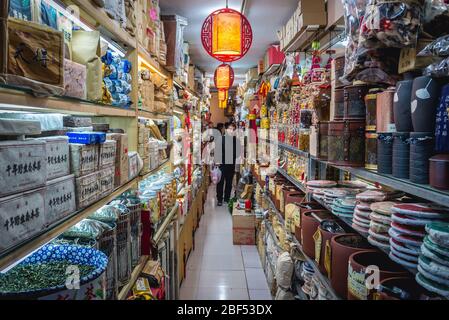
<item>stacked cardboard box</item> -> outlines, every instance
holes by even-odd
[[[255,245],[256,241],[255,237],[256,237],[256,221],[254,212],[248,213],[243,210],[238,209],[235,205],[232,215],[233,227],[233,245]]]
[[[309,26],[313,25],[322,26],[326,26],[327,22],[327,16],[326,9],[325,0],[317,0],[313,1],[307,0],[302,0],[298,2],[298,6],[294,13],[287,23],[280,32],[280,38],[281,50],[288,46],[292,39],[299,33],[303,31]]]

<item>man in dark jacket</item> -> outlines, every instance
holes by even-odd
[[[231,123],[227,123],[225,126],[225,132],[221,139],[221,149],[220,144],[217,140],[215,153],[217,161],[216,164],[220,163],[220,169],[222,173],[221,179],[217,186],[217,205],[220,206],[223,204],[223,200],[227,203],[231,196],[233,180],[235,172],[236,160],[239,156],[240,148],[238,148],[238,142],[235,133],[235,124]]]

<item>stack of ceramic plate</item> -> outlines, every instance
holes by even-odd
[[[389,232],[391,221],[392,207],[397,203],[393,202],[386,201],[384,202],[376,202],[371,204],[370,207],[371,211],[370,216],[370,224],[368,240],[372,245],[378,247],[383,250],[390,250],[390,239]]]
[[[425,234],[425,226],[430,223],[449,220],[449,212],[447,208],[432,204],[424,204],[403,203],[392,206],[392,219],[391,226],[389,233],[392,238],[390,242],[391,247],[390,258],[400,264],[416,270],[418,263],[418,258],[421,252],[421,246],[424,240]]]
[[[311,265],[307,262],[302,263],[302,274],[301,274],[304,281],[304,283],[302,287],[302,291],[306,294],[310,296],[312,289],[312,280],[315,273],[315,271]]]
[[[328,189],[322,188],[315,188],[314,187],[313,192],[312,189],[308,188],[308,192],[312,192],[313,196],[315,198],[320,201],[324,201],[325,196],[324,192]]]
[[[427,234],[424,239],[421,249],[421,254],[418,261],[418,274],[416,275],[416,279],[419,284],[428,290],[443,296],[449,298],[449,223],[431,223],[425,226]]]
[[[336,199],[331,207],[332,209],[333,214],[342,218],[347,219],[352,219],[353,217],[354,210],[356,206],[356,199],[347,197],[348,198],[344,198]]]
[[[371,203],[376,202],[384,201],[385,197],[385,193],[381,191],[373,190],[368,190],[363,192],[356,195],[357,204],[354,211],[352,227],[358,232],[367,238],[369,235],[370,223],[371,221],[370,216],[372,212],[371,207]]]
[[[360,181],[348,180],[346,181],[338,181],[338,185],[341,187],[359,189],[365,189],[369,186],[365,183]]]
[[[312,193],[315,195],[318,192],[323,189],[336,187],[337,185],[338,184],[334,181],[326,180],[311,180],[306,183],[307,188],[307,192]]]

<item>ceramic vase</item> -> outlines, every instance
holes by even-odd
[[[441,87],[437,81],[427,76],[422,76],[414,79],[412,89],[412,93],[410,107],[411,105],[412,124],[415,132],[435,132],[435,122],[436,114],[441,92]]]

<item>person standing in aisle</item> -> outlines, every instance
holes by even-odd
[[[225,126],[225,133],[222,137],[221,146],[221,150],[215,150],[220,152],[216,152],[220,165],[220,169],[222,173],[221,179],[217,186],[217,205],[222,207],[223,201],[226,203],[230,200],[232,190],[233,180],[235,174],[236,160],[241,155],[237,154],[240,150],[237,146],[238,142],[235,133],[235,124],[231,123],[227,123]],[[220,148],[220,144],[217,142],[216,147]]]

